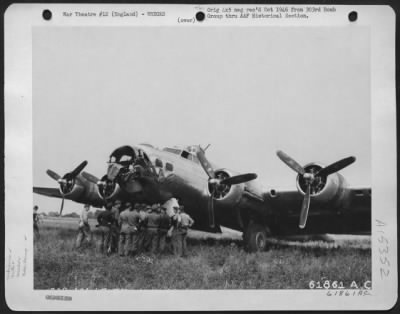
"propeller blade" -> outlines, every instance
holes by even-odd
[[[230,177],[225,179],[220,182],[220,184],[229,185],[233,185],[247,182],[253,180],[257,178],[257,175],[254,173],[246,173],[248,174],[243,174],[235,176]]]
[[[316,175],[317,176],[327,176],[334,173],[339,171],[353,163],[357,159],[353,156],[349,156],[351,157],[348,157],[333,163],[320,170]]]
[[[216,227],[215,226],[214,207],[214,198],[213,194],[215,193],[212,193],[208,200],[208,206],[209,222],[209,226],[212,228]]]
[[[277,151],[277,156],[287,165],[296,172],[301,175],[304,175],[305,171],[303,167],[299,164],[292,158],[288,155],[282,151],[278,150],[280,151]]]
[[[204,150],[201,147],[197,153],[196,152],[197,157],[199,160],[202,167],[210,178],[215,178],[215,173],[211,165],[208,161],[205,156]]]
[[[300,216],[299,227],[300,228],[302,229],[305,228],[306,223],[308,215],[308,212],[310,204],[310,196],[311,190],[310,192],[311,186],[311,184],[308,184],[307,187],[306,193],[303,200]]]
[[[97,184],[99,181],[99,179],[93,175],[89,173],[85,172],[82,172],[82,176],[87,180],[95,184]]]
[[[84,161],[79,165],[70,173],[72,177],[76,177],[86,166],[89,163],[86,160]]]
[[[59,216],[61,217],[64,206],[64,196],[62,199],[61,205],[60,212]]]
[[[57,181],[61,178],[61,176],[55,172],[49,169],[46,172],[51,178]]]

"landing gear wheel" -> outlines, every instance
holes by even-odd
[[[267,226],[265,226],[255,223],[251,222],[247,227],[247,228],[244,233],[243,238],[243,239],[245,243],[246,250],[250,252],[259,252],[264,251],[268,249],[268,243],[267,238],[269,234],[269,230]]]

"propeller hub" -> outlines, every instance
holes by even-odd
[[[310,196],[314,196],[320,193],[326,185],[327,177],[318,175],[318,171],[323,168],[321,165],[313,163],[308,165],[304,166],[305,173],[303,175],[299,175],[297,180],[298,188],[305,194],[307,190],[307,186],[310,186]]]
[[[220,182],[220,180],[215,178],[213,178],[209,180],[209,184],[212,185],[218,185]]]
[[[308,182],[309,183],[311,183],[315,178],[313,173],[305,173],[303,176],[304,180]]]

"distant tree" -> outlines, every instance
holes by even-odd
[[[53,217],[58,217],[59,215],[59,213],[57,212],[50,212],[49,211],[48,216]]]
[[[79,215],[77,213],[73,212],[72,213],[66,214],[61,217],[65,217],[74,218],[79,218]]]

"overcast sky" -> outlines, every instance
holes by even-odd
[[[350,25],[347,27],[302,27],[239,27],[235,28],[125,27],[36,27],[33,32],[33,186],[58,187],[57,183],[47,176],[46,170],[51,169],[61,174],[71,170],[84,160],[90,162],[85,170],[99,177],[106,173],[106,161],[112,150],[121,145],[147,142],[160,147],[190,144],[212,145],[207,151],[208,158],[219,165],[243,172],[256,172],[265,187],[295,188],[295,174],[275,156],[276,149],[282,149],[302,164],[318,160],[326,165],[351,154],[357,157],[356,163],[341,171],[351,185],[370,186],[371,180],[369,32],[367,28]],[[61,201],[34,194],[34,203],[39,205],[41,211],[58,211]],[[66,200],[64,214],[79,209],[81,205]]]

